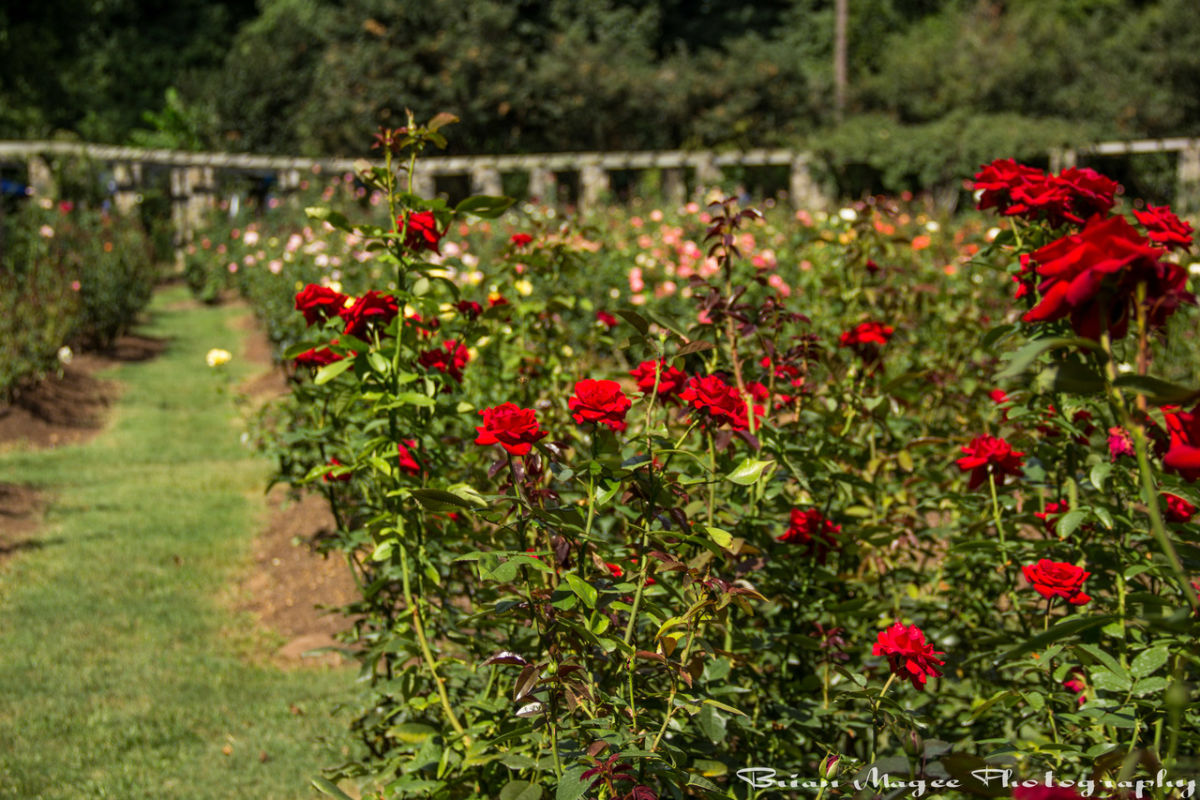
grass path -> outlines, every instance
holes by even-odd
[[[231,586],[247,567],[268,467],[240,445],[237,415],[229,390],[251,370],[238,359],[243,344],[234,322],[243,311],[187,307],[185,290],[173,288],[157,295],[144,334],[170,339],[166,352],[152,361],[123,365],[107,374],[125,385],[109,428],[89,444],[45,452],[0,452],[0,480],[44,486],[53,498],[41,534],[44,548],[27,551],[0,568],[0,798],[222,798],[311,798],[308,781],[321,767],[339,760],[344,719],[331,716],[335,704],[350,697],[353,673],[301,669],[289,673],[245,658],[254,641],[246,623],[226,608]],[[208,369],[203,358],[210,347],[228,348],[236,358],[222,369]]]

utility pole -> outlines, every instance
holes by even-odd
[[[833,49],[834,101],[834,116],[835,122],[839,123],[843,122],[846,100],[847,72],[847,38],[848,16],[848,0],[835,0],[835,25]]]

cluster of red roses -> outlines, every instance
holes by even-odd
[[[1186,288],[1187,271],[1178,264],[1162,260],[1168,248],[1190,248],[1193,229],[1165,207],[1150,206],[1132,213],[1145,232],[1143,236],[1124,216],[1111,214],[1120,185],[1088,168],[1069,168],[1054,176],[1005,158],[985,166],[975,177],[979,209],[995,208],[1002,214],[1032,221],[1043,220],[1054,227],[1072,226],[1078,229],[1022,257],[1017,297],[1035,293],[1035,303],[1023,317],[1026,322],[1050,322],[1067,318],[1077,334],[1097,340],[1106,331],[1116,338],[1126,335],[1131,310],[1141,297],[1148,325],[1157,329],[1182,304],[1196,301]]]

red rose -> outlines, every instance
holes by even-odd
[[[983,167],[975,176],[974,188],[981,193],[977,207],[980,211],[995,207],[1001,213],[1005,213],[1012,204],[1014,190],[1031,182],[1040,182],[1045,180],[1045,174],[1040,170],[1019,164],[1014,159],[999,159]]]
[[[749,426],[747,403],[739,395],[736,387],[728,385],[719,375],[701,377],[692,377],[689,381],[688,387],[679,395],[680,399],[701,414],[706,423],[712,427],[719,427],[727,423],[734,430],[747,430]],[[764,410],[761,406],[754,406],[755,417],[760,417]]]
[[[1158,206],[1148,205],[1145,211],[1133,210],[1133,215],[1146,230],[1146,235],[1151,241],[1168,248],[1189,249],[1193,241],[1193,229],[1190,224],[1181,220],[1166,206]]]
[[[1044,511],[1034,513],[1034,516],[1043,521],[1047,534],[1053,536],[1055,535],[1058,518],[1069,511],[1069,504],[1065,501],[1059,502],[1051,501],[1046,503]]]
[[[1197,509],[1194,505],[1182,498],[1170,493],[1164,493],[1163,497],[1166,501],[1166,506],[1165,518],[1169,521],[1177,523],[1186,523],[1190,522]]]
[[[656,372],[658,372],[658,380],[657,397],[670,399],[681,392],[685,387],[688,381],[687,374],[667,364],[665,360],[659,360],[656,368],[656,361],[644,361],[634,369],[630,371],[630,375],[635,378],[639,390],[645,394],[649,394],[654,391]]]
[[[1095,214],[1107,214],[1115,202],[1115,195],[1120,189],[1120,185],[1089,168],[1069,168],[1054,176],[1036,172],[1008,173],[1009,185],[1003,186],[1001,181],[996,181],[997,202],[993,204],[1007,216],[1020,216],[1029,219],[1045,219],[1055,226],[1070,222],[1081,224]],[[1024,171],[1030,168],[1017,167]]]
[[[351,473],[347,473],[335,475],[331,470],[323,476],[323,482],[329,482],[333,481],[342,482],[348,482],[351,478]],[[343,466],[341,462],[335,457],[331,457],[326,464],[331,467]]]
[[[830,550],[838,546],[836,535],[840,533],[841,527],[827,519],[818,509],[812,508],[806,510],[792,509],[790,513],[790,523],[788,529],[777,540],[781,542],[806,546],[806,552],[820,563],[824,564]]]
[[[986,481],[989,471],[998,476],[1000,484],[1006,475],[1017,477],[1023,476],[1023,462],[1021,458],[1025,452],[1014,451],[1004,439],[982,434],[960,449],[966,454],[955,461],[962,471],[971,471],[968,489],[976,489]]]
[[[529,453],[534,443],[547,435],[546,431],[541,431],[533,409],[521,409],[509,401],[499,406],[479,411],[485,424],[476,427],[478,434],[475,443],[481,445],[499,444],[511,455],[525,455]]]
[[[619,323],[618,319],[609,312],[602,310],[598,310],[595,315],[597,320],[605,325],[610,330],[618,325]]]
[[[1195,299],[1186,289],[1187,272],[1180,265],[1158,261],[1164,250],[1153,246],[1120,215],[1105,219],[1091,218],[1081,232],[1061,238],[1034,252],[1031,260],[1037,264],[1039,302],[1022,317],[1026,322],[1051,322],[1069,316],[1072,327],[1079,335],[1097,340],[1103,328],[1111,330],[1113,336],[1119,338],[1126,334],[1130,305],[1135,300],[1138,284],[1145,284],[1149,323],[1158,328],[1181,303],[1194,303]]]
[[[461,383],[463,379],[462,369],[471,359],[467,348],[454,340],[448,340],[443,343],[443,348],[421,352],[418,358],[420,364],[427,369],[435,369],[448,375],[457,382]]]
[[[605,425],[615,431],[624,431],[626,427],[625,416],[632,404],[622,391],[617,381],[585,379],[575,384],[575,395],[568,399],[568,406],[575,421],[580,424],[590,422]]]
[[[482,312],[482,306],[478,303],[473,301],[463,300],[455,304],[456,309],[470,320],[476,319]]]
[[[328,288],[315,284],[309,284],[295,296],[295,309],[302,312],[308,326],[337,315],[345,306],[347,296]]]
[[[933,650],[933,646],[926,642],[924,634],[917,625],[905,626],[899,622],[881,632],[871,654],[886,656],[893,674],[905,679],[909,679],[915,689],[923,690],[929,676],[938,677],[942,674],[936,668],[943,665],[944,661],[936,657],[945,654]]]
[[[605,566],[614,579],[618,579],[622,578],[624,574],[623,568],[615,563],[605,562]]]
[[[845,347],[857,347],[865,345],[886,345],[894,331],[893,327],[877,322],[869,321],[861,323],[849,331],[843,333],[840,338],[840,346]]]
[[[518,248],[523,247],[529,244],[533,241],[533,237],[529,233],[519,232],[513,234],[510,238],[511,243]]]
[[[323,347],[319,349],[314,348],[307,350],[295,357],[294,362],[297,366],[321,367],[334,362],[342,360],[343,356],[334,352],[328,347]]]
[[[1082,668],[1078,667],[1073,667],[1067,674],[1066,678],[1062,682],[1062,686],[1066,689],[1075,693],[1078,699],[1078,702],[1081,706],[1086,700],[1086,675]]]
[[[1082,584],[1090,574],[1079,567],[1065,562],[1055,562],[1048,559],[1041,559],[1036,564],[1023,566],[1022,570],[1026,579],[1041,596],[1047,598],[1061,597],[1073,605],[1083,605],[1090,602],[1091,597],[1082,592]]]
[[[410,448],[415,448],[417,444],[415,439],[406,439],[397,443],[398,459],[398,464],[401,471],[411,475],[418,475],[421,471],[421,467],[415,458]]]
[[[501,295],[493,295],[488,297],[489,307],[492,307],[509,305],[509,301]]]
[[[444,234],[438,230],[436,217],[429,211],[423,211],[399,216],[396,221],[397,229],[404,237],[404,244],[407,249],[414,252],[425,251],[439,253],[439,243]]]
[[[350,306],[342,310],[339,315],[346,323],[345,334],[365,340],[372,324],[386,326],[399,314],[399,307],[394,297],[371,290],[358,299]]]
[[[1062,171],[1052,180],[1069,194],[1068,206],[1064,213],[1067,219],[1079,223],[1096,214],[1107,214],[1115,203],[1115,196],[1121,189],[1119,184],[1090,168],[1078,168],[1072,167]]]
[[[1189,412],[1163,410],[1169,436],[1169,443],[1163,458],[1164,467],[1177,473],[1190,483],[1200,478],[1200,403]]]

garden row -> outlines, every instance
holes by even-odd
[[[1195,622],[1200,454],[1194,297],[1188,290],[1191,229],[1164,208],[1142,207],[1090,169],[1049,175],[1006,161],[975,176],[980,207],[1005,217],[942,221],[884,199],[854,204],[832,215],[749,210],[719,196],[711,206],[613,212],[581,222],[482,196],[451,206],[410,193],[404,166],[442,134],[412,125],[380,135],[389,166],[325,184],[307,222],[266,220],[214,230],[188,257],[192,284],[212,298],[234,287],[254,303],[292,376],[292,396],[265,414],[258,439],[278,459],[281,480],[325,495],[339,524],[329,549],[343,552],[362,588],[352,635],[367,680],[354,728],[362,747],[327,777],[355,781],[372,797],[626,798],[744,795],[794,777],[848,781],[872,767],[899,780],[944,780],[980,790],[980,770],[1005,767],[1011,780],[1044,775],[1118,782],[1181,776],[1200,742],[1192,687],[1200,671]]]
[[[0,354],[0,404],[10,400],[22,388],[69,362],[80,348],[103,348],[127,330],[148,301],[159,275],[152,248],[139,222],[63,201],[56,204],[47,199],[31,199],[0,219]]]

